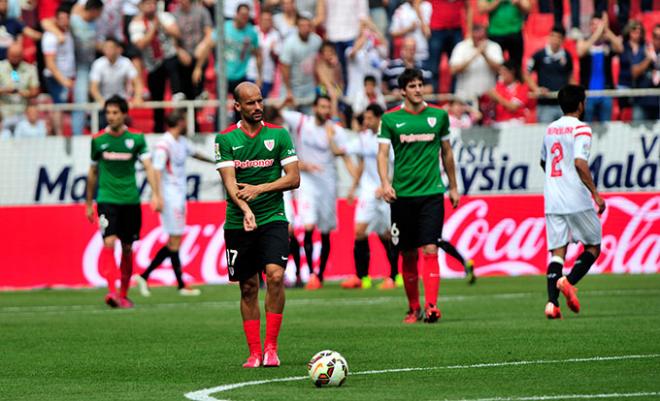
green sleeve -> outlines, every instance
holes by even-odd
[[[439,135],[441,140],[449,140],[450,138],[450,125],[448,115],[448,113],[444,111],[441,113],[440,120],[441,124],[440,125],[440,131]]]
[[[231,167],[234,165],[234,158],[232,148],[227,134],[217,134],[215,142],[215,152],[216,168]]]
[[[291,138],[287,130],[283,129],[282,128],[279,143],[279,157],[281,165],[285,165],[291,162],[297,161],[296,151]]]
[[[90,154],[92,162],[96,163],[99,161],[100,157],[100,152],[98,151],[97,140],[93,138],[91,141],[91,150]]]

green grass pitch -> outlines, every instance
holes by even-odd
[[[48,290],[0,293],[0,400],[141,400],[186,400],[185,394],[208,388],[251,381],[268,382],[204,395],[206,400],[453,400],[660,399],[660,275],[644,276],[587,276],[579,286],[582,311],[578,316],[568,311],[562,298],[563,321],[547,321],[543,314],[545,299],[545,277],[481,278],[473,288],[460,280],[446,280],[441,283],[440,307],[444,316],[438,324],[402,325],[406,305],[403,290],[343,290],[334,282],[321,291],[288,290],[285,316],[280,339],[281,368],[241,369],[247,353],[238,306],[238,286],[204,286],[200,298],[181,298],[173,288],[155,288],[150,298],[141,298],[135,289],[131,295],[137,306],[131,310],[109,310],[103,303],[103,290]],[[316,389],[309,380],[294,379],[305,375],[308,358],[321,349],[334,349],[346,356],[351,372],[344,387]],[[404,368],[423,368],[418,370],[386,372]],[[269,381],[289,377],[295,378],[287,381]]]

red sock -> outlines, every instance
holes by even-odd
[[[110,293],[116,293],[116,289],[117,269],[116,261],[114,255],[114,248],[103,247],[101,252],[100,259],[100,266],[99,271],[103,277],[107,280],[108,285],[108,289]]]
[[[126,254],[122,253],[122,257],[120,266],[121,272],[121,280],[120,297],[125,298],[127,297],[128,290],[130,286],[130,281],[132,274],[133,261],[132,258],[132,252]]]
[[[418,279],[417,258],[410,258],[404,257],[402,265],[402,274],[404,281],[404,286],[410,308],[414,310],[420,309]]]
[[[279,313],[274,313],[266,312],[266,338],[264,348],[272,348],[277,349],[277,341],[282,321],[283,314]]]
[[[249,349],[250,355],[260,355],[262,354],[260,334],[260,320],[247,320],[243,322],[243,326],[247,341]]]
[[[425,294],[425,298],[426,306],[432,304],[437,306],[437,302],[439,289],[440,279],[438,258],[437,254],[423,254],[423,282]]]

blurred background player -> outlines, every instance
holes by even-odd
[[[216,165],[228,195],[224,229],[229,280],[239,282],[241,294],[240,309],[250,354],[243,367],[254,368],[261,366],[276,367],[280,364],[277,352],[277,340],[281,325],[285,300],[284,291],[284,272],[288,260],[289,246],[288,223],[285,216],[282,192],[298,187],[300,181],[297,156],[289,134],[284,128],[263,122],[263,98],[257,85],[247,82],[238,84],[234,91],[234,109],[241,117],[240,121],[216,136]],[[265,300],[266,320],[266,339],[262,353],[260,334],[259,283],[258,276],[265,270],[267,277],[267,291]]]
[[[345,150],[347,137],[343,129],[331,120],[332,99],[325,95],[318,95],[313,104],[313,117],[295,111],[283,110],[282,115],[288,126],[295,127],[294,135],[301,163],[301,181],[299,193],[299,209],[305,229],[304,248],[310,272],[310,277],[306,286],[307,290],[316,290],[322,287],[324,273],[330,253],[330,233],[336,226],[337,175],[336,166],[336,157],[342,157],[349,171],[353,172],[353,166]],[[313,272],[313,235],[315,227],[321,232],[321,242],[320,267],[317,275]]]
[[[105,301],[110,307],[130,308],[134,305],[127,297],[132,271],[132,243],[139,238],[141,226],[141,216],[140,195],[136,181],[135,161],[140,160],[143,164],[152,193],[152,207],[158,212],[162,206],[159,189],[155,182],[150,156],[144,136],[133,132],[124,124],[129,109],[126,100],[118,96],[113,96],[104,103],[105,116],[108,123],[106,128],[94,136],[91,142],[91,165],[88,172],[86,198],[86,218],[94,224],[93,200],[97,184],[98,188],[97,203],[98,221],[104,244],[100,259],[100,273],[107,280],[109,293],[105,296]],[[114,251],[117,240],[121,241],[122,253],[120,266],[121,272],[121,285],[119,297],[116,292],[117,269]]]
[[[153,164],[155,171],[155,180],[163,199],[163,208],[160,215],[162,228],[169,236],[167,243],[158,252],[146,270],[140,275],[135,275],[134,278],[143,296],[148,297],[150,293],[147,282],[151,272],[161,265],[165,259],[169,258],[177,281],[179,294],[186,296],[195,296],[200,294],[200,290],[186,287],[182,277],[181,262],[179,256],[179,250],[182,238],[185,231],[186,213],[187,178],[185,166],[188,156],[209,163],[214,163],[211,159],[196,151],[186,137],[187,131],[187,124],[185,114],[179,111],[175,111],[166,117],[167,130],[154,149]]]
[[[541,154],[541,166],[545,173],[544,198],[548,248],[552,255],[547,271],[548,302],[545,309],[545,314],[548,319],[562,318],[558,300],[560,290],[565,295],[569,309],[576,313],[581,309],[574,285],[582,279],[599,256],[602,237],[602,227],[592,203],[592,197],[598,208],[598,214],[604,213],[606,204],[599,194],[592,178],[588,163],[590,153],[592,133],[590,127],[580,120],[585,111],[585,90],[582,86],[568,85],[559,91],[558,100],[564,116],[549,125],[544,138]],[[577,259],[569,275],[565,277],[562,274],[568,241],[581,242],[585,249]]]
[[[409,309],[403,323],[414,323],[422,319],[428,323],[433,323],[442,317],[437,305],[440,275],[438,259],[438,240],[442,238],[442,230],[444,218],[444,203],[443,194],[446,189],[442,180],[438,155],[442,154],[442,163],[449,182],[449,196],[453,207],[457,207],[459,200],[456,181],[454,159],[450,143],[449,120],[447,111],[428,105],[423,98],[423,73],[416,69],[406,69],[398,78],[399,87],[404,98],[403,104],[385,113],[381,121],[379,136],[378,168],[384,199],[391,204],[392,242],[402,252],[403,260],[402,270]],[[418,270],[418,250],[421,246],[423,255],[423,279],[425,298],[425,308],[423,312],[419,303]],[[394,170],[392,183],[388,173],[390,146],[394,151]]]
[[[351,189],[351,194],[359,187],[355,216],[355,232],[354,257],[357,275],[341,283],[342,288],[371,288],[372,282],[368,272],[370,260],[370,251],[368,237],[371,232],[377,233],[385,249],[390,266],[390,275],[379,285],[379,289],[390,289],[403,286],[403,279],[398,273],[398,252],[391,243],[390,230],[390,214],[389,205],[382,199],[382,195],[379,190],[380,186],[377,163],[378,143],[377,133],[384,110],[377,104],[370,104],[363,114],[363,124],[364,130],[359,134],[356,146],[350,148],[349,153],[358,157],[358,162],[356,176]]]

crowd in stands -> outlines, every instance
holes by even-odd
[[[659,0],[581,0],[225,0],[222,21],[215,21],[213,0],[0,0],[0,129],[2,138],[70,134],[79,135],[89,131],[89,113],[81,109],[67,114],[56,112],[41,115],[33,105],[43,103],[99,103],[116,94],[129,98],[136,109],[143,101],[208,99],[216,97],[217,79],[214,69],[216,42],[221,39],[229,94],[242,81],[249,80],[259,84],[265,97],[290,101],[306,112],[317,93],[331,97],[334,115],[350,127],[371,102],[386,107],[398,103],[397,77],[407,67],[422,69],[427,93],[454,94],[452,101],[442,100],[457,126],[490,125],[505,127],[533,122],[549,123],[561,114],[555,100],[545,96],[568,83],[578,83],[592,90],[623,88],[660,88],[660,10]],[[585,121],[656,120],[660,117],[659,97],[614,98],[608,96],[588,98]],[[164,131],[164,109],[153,110],[146,132]],[[223,24],[223,38],[217,38],[216,24]],[[197,124],[207,117],[198,112]]]

